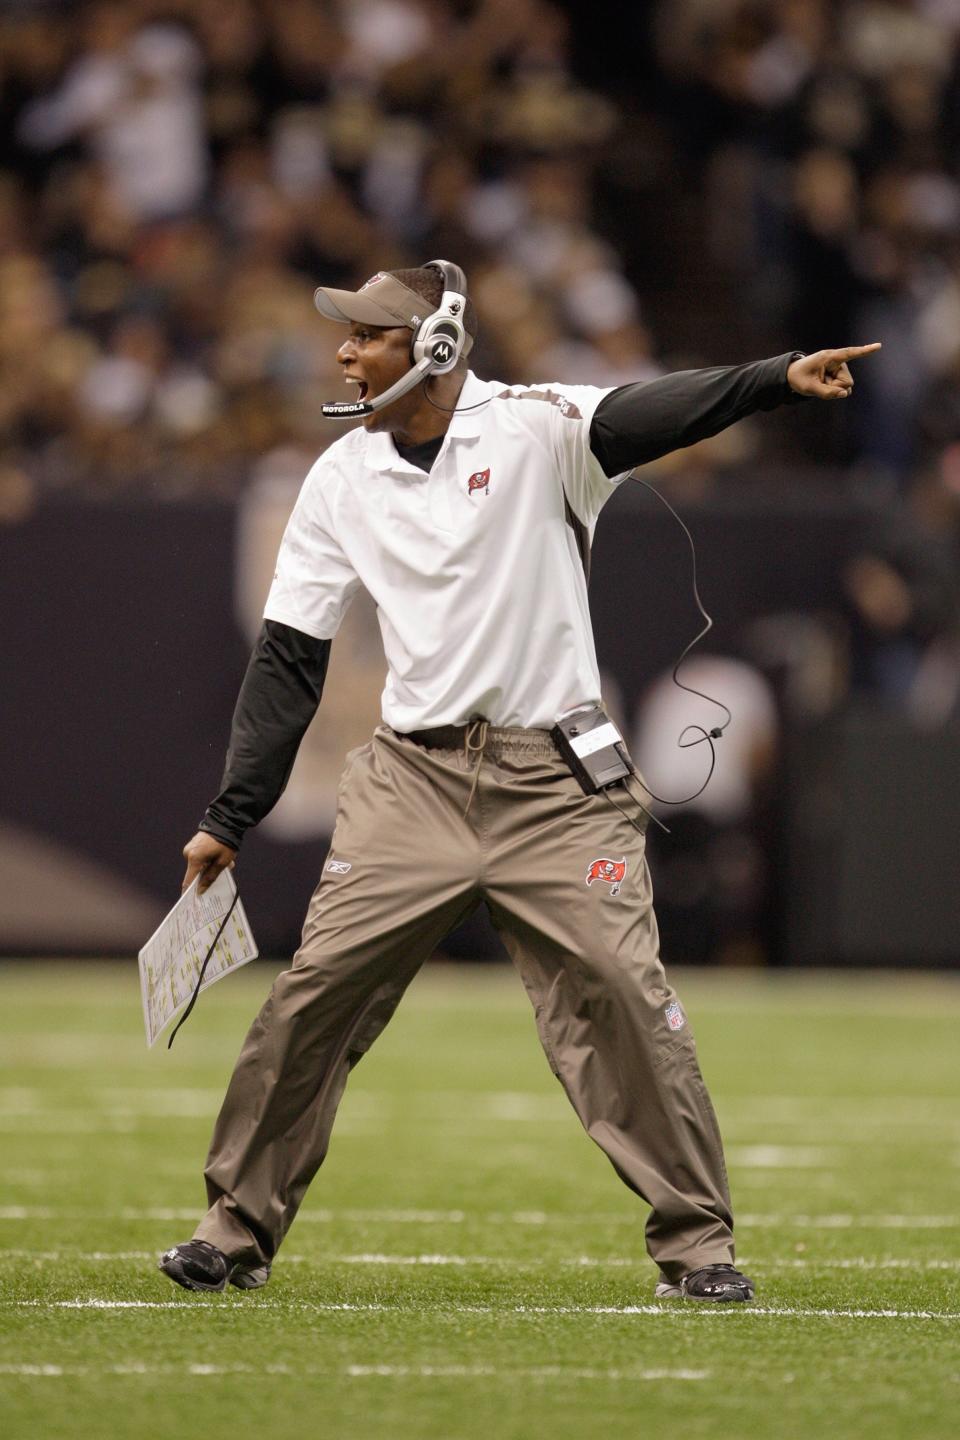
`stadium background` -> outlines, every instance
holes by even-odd
[[[883,352],[859,368],[853,402],[765,416],[649,470],[698,537],[703,595],[719,624],[697,672],[736,713],[704,805],[677,811],[652,841],[667,958],[708,962],[957,963],[960,903],[955,874],[960,666],[956,578],[960,515],[960,63],[960,7],[950,1],[676,0],[632,6],[517,0],[393,0],[55,4],[0,5],[0,702],[0,948],[8,953],[130,953],[177,893],[180,848],[217,786],[231,709],[285,514],[314,455],[341,432],[319,417],[319,399],[340,394],[333,335],[311,307],[315,283],[355,284],[377,270],[445,254],[466,268],[483,326],[475,368],[508,380],[549,378],[612,385],[690,365],[737,362],[789,349],[883,340]],[[636,486],[611,501],[599,529],[591,597],[609,698],[655,788],[683,795],[703,778],[702,753],[678,770],[674,739],[691,713],[661,681],[696,625],[684,537]],[[340,759],[376,719],[382,664],[371,612],[358,605],[336,647],[328,692],[284,801],[242,852],[242,889],[264,953],[289,953],[322,856]],[[450,940],[450,955],[493,953],[480,923]]]

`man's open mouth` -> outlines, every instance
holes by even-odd
[[[359,379],[359,377],[347,376],[347,383],[358,385],[358,400],[362,402],[367,398],[368,390],[368,383],[364,380]]]

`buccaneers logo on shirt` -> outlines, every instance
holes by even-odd
[[[484,470],[476,472],[468,478],[468,496],[478,491],[482,491],[489,495],[490,469],[488,468]]]
[[[618,862],[606,857],[601,857],[591,861],[584,881],[588,887],[595,881],[600,881],[611,885],[610,893],[613,897],[619,893],[625,876],[626,868],[626,858],[624,857]]]

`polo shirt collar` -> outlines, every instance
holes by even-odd
[[[481,432],[486,406],[483,402],[489,398],[493,390],[491,382],[481,381],[472,371],[468,371],[464,384],[456,403],[456,411],[450,418],[448,434],[458,437],[477,437]],[[469,408],[476,405],[480,408]]]
[[[491,383],[480,380],[469,370],[457,401],[457,411],[450,418],[447,434],[454,438],[474,438],[480,435],[485,409],[483,403],[492,391]],[[400,456],[389,433],[377,432],[367,437],[365,459],[368,466],[378,471],[407,472],[421,476],[423,472],[411,465]],[[468,408],[476,405],[480,407],[475,409]]]

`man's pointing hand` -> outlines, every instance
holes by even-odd
[[[817,351],[792,362],[787,371],[787,381],[797,394],[824,399],[846,398],[853,389],[854,381],[846,362],[866,356],[880,349],[882,345],[878,342],[867,345]]]

